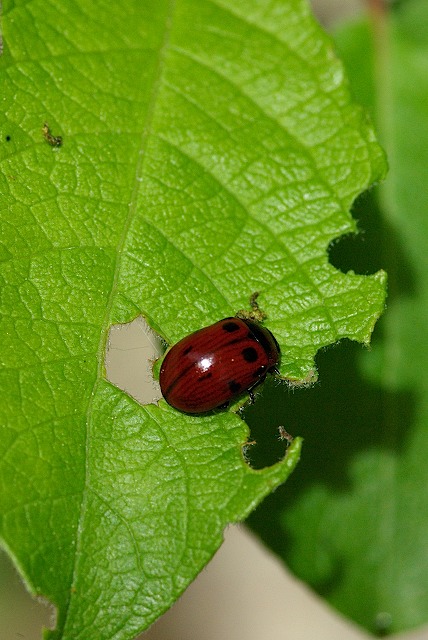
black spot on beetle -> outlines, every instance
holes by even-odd
[[[222,326],[222,329],[227,332],[230,333],[234,332],[238,330],[239,330],[239,326],[236,322],[230,321],[229,322],[225,322]]]
[[[241,388],[241,384],[237,382],[234,380],[233,380],[228,383],[228,384],[230,391],[234,394],[239,392]]]
[[[206,380],[212,377],[212,373],[210,372],[207,373],[203,375],[198,378],[198,382],[201,382]]]
[[[182,355],[184,356],[188,354],[193,348],[193,346],[191,345],[184,350]]]
[[[245,361],[251,363],[255,362],[258,358],[258,354],[257,351],[254,347],[247,347],[242,350],[242,355]]]

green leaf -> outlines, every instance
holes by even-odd
[[[370,108],[378,123],[390,161],[390,175],[373,197],[361,197],[355,212],[365,233],[362,242],[354,238],[340,244],[331,251],[334,263],[372,271],[382,264],[389,273],[388,311],[382,319],[370,354],[355,348],[338,349],[319,358],[321,386],[288,399],[287,408],[273,417],[291,431],[294,423],[308,426],[298,431],[305,436],[305,454],[298,473],[287,486],[285,494],[277,491],[252,517],[253,526],[296,572],[340,611],[373,632],[389,634],[428,623],[428,534],[427,467],[428,447],[427,366],[428,263],[426,240],[428,232],[426,168],[428,164],[428,8],[425,0],[409,0],[380,15],[374,24],[361,23],[342,29],[337,39],[352,77],[354,94]],[[272,390],[266,390],[265,402],[275,403]],[[270,529],[262,524],[269,513]]]
[[[351,102],[343,71],[328,41],[301,0],[165,1],[109,3],[84,0],[56,5],[36,0],[7,0],[4,4],[4,51],[0,61],[2,112],[0,118],[2,257],[1,385],[0,528],[2,544],[14,558],[33,593],[46,595],[58,607],[58,626],[49,638],[130,638],[151,624],[180,594],[219,547],[226,523],[243,519],[271,491],[287,478],[299,458],[299,438],[281,462],[256,472],[241,455],[249,430],[237,414],[224,412],[200,417],[183,416],[165,404],[142,406],[105,380],[104,355],[109,328],[142,315],[168,342],[248,306],[249,295],[258,289],[268,325],[283,347],[281,374],[299,381],[312,377],[317,349],[346,337],[367,343],[384,301],[385,274],[362,276],[341,273],[328,262],[326,250],[332,240],[356,227],[348,211],[355,197],[385,174],[384,160],[364,113]],[[52,146],[50,136],[62,136],[62,146]]]

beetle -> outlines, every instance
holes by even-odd
[[[207,412],[224,406],[245,392],[250,393],[258,385],[264,381],[268,373],[277,372],[280,359],[280,348],[273,334],[254,319],[236,316],[226,318],[190,334],[171,347],[162,362],[159,378],[162,395],[169,404],[182,412],[191,414]]]

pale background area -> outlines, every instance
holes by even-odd
[[[293,577],[279,559],[272,555],[244,526],[229,527],[225,533],[225,542],[214,558],[176,604],[147,632],[139,638],[144,640],[314,640],[370,640],[372,637],[342,618],[304,585]],[[160,396],[147,364],[155,357],[156,337],[147,333],[141,319],[126,327],[117,328],[111,335],[111,347],[106,361],[109,379],[142,402],[150,402]],[[0,640],[42,640],[42,626],[49,626],[54,614],[51,607],[30,597],[8,558],[0,549]],[[316,11],[328,25],[333,19],[351,15],[362,4],[361,0],[316,0]],[[428,640],[428,626],[419,631],[393,636],[395,640]]]

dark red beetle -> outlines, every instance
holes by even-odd
[[[227,404],[244,392],[249,392],[264,380],[268,372],[276,371],[280,358],[280,348],[272,333],[255,320],[238,317],[229,317],[188,335],[172,347],[167,353],[161,366],[159,380],[162,393],[166,401],[172,406],[185,413],[203,413]]]

